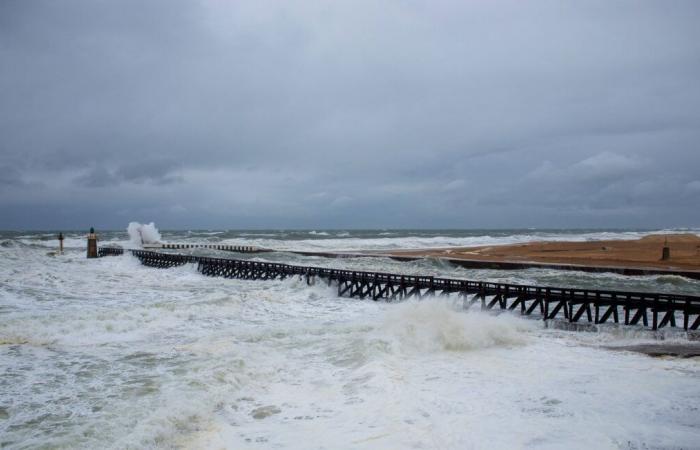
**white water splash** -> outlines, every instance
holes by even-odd
[[[158,230],[155,226],[154,222],[147,224],[142,224],[138,222],[130,222],[127,228],[127,231],[130,237],[132,243],[139,246],[145,244],[155,244],[161,242],[161,236]]]
[[[526,342],[525,332],[535,330],[534,321],[527,321],[507,314],[495,316],[478,312],[464,313],[461,306],[440,298],[434,298],[423,301],[408,301],[397,305],[387,312],[385,320],[381,328],[386,333],[405,350],[425,352],[446,351],[466,351],[501,346],[521,345]]]

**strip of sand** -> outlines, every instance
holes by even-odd
[[[534,242],[518,244],[491,246],[382,251],[382,254],[394,257],[434,257],[458,260],[503,263],[515,263],[555,265],[569,265],[593,267],[636,268],[644,268],[674,271],[700,271],[700,237],[694,234],[670,234],[666,235],[650,235],[637,240],[616,240],[573,242]],[[670,249],[670,257],[666,260],[662,260],[662,250],[665,245]]]
[[[700,357],[700,343],[659,343],[643,344],[616,346],[609,346],[603,347],[612,350],[625,351],[629,351],[641,353],[654,357],[667,357],[690,358],[695,358]]]

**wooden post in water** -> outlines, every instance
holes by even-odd
[[[93,227],[91,227],[90,232],[87,238],[87,258],[98,258],[97,241],[97,237]]]
[[[64,242],[63,244],[64,238],[62,232],[59,232],[58,236],[59,244],[59,255],[62,254],[63,254],[64,250]]]
[[[662,261],[666,261],[670,259],[670,247],[668,246],[668,242],[666,237],[664,244],[664,246],[662,250],[662,255],[661,259]]]

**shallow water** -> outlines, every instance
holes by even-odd
[[[335,289],[319,285],[309,287],[299,280],[271,281],[226,280],[201,276],[192,265],[165,270],[142,267],[131,255],[85,260],[83,236],[69,233],[65,256],[46,256],[54,244],[52,233],[7,233],[0,235],[0,446],[15,448],[260,448],[697,448],[700,441],[700,362],[695,359],[662,359],[604,348],[611,344],[647,342],[653,334],[634,327],[587,333],[545,328],[541,321],[505,314],[464,313],[451,298],[390,304],[337,297]],[[404,246],[409,242],[505,242],[544,234],[569,239],[586,239],[603,234],[624,238],[644,232],[481,232],[381,232],[162,232],[165,241],[220,242],[295,249]],[[249,257],[297,263],[515,282],[700,293],[698,282],[677,277],[628,277],[535,269],[505,272],[459,268],[433,261],[404,263],[374,258],[330,260],[277,253]],[[101,233],[103,240],[127,244],[126,233]],[[687,339],[682,332],[672,339]]]

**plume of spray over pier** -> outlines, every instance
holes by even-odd
[[[161,243],[161,235],[153,222],[146,224],[142,224],[138,222],[130,222],[127,228],[131,243],[141,248],[145,244],[156,244]]]

